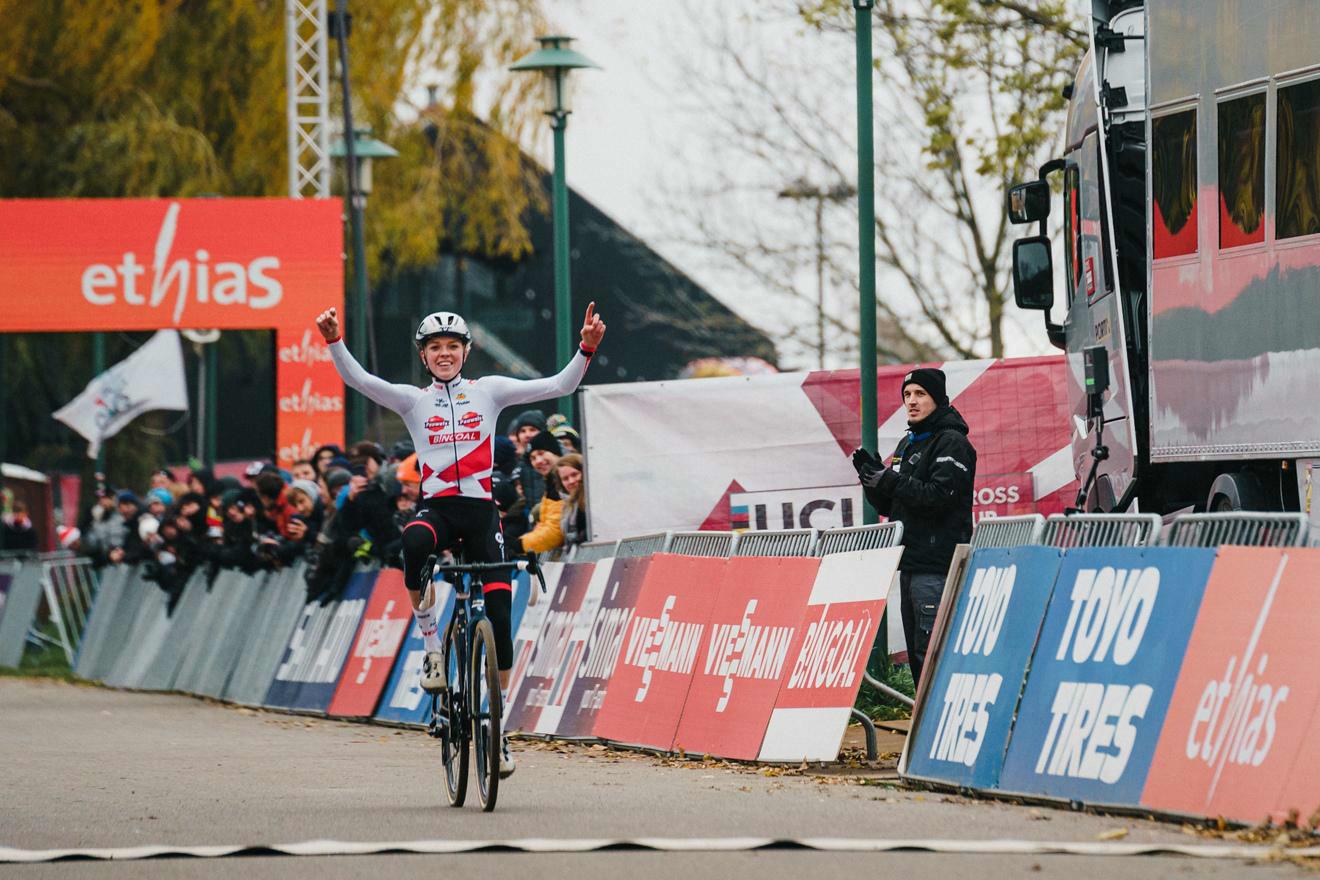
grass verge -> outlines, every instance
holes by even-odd
[[[43,644],[38,646],[28,642],[18,668],[0,667],[0,676],[49,678],[67,681],[75,681],[73,673],[62,647],[57,644]],[[47,622],[39,628],[42,633],[52,638],[57,638],[57,631],[51,623]]]

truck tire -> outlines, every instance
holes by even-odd
[[[1244,472],[1222,473],[1217,476],[1209,492],[1206,508],[1209,512],[1262,511],[1271,509],[1259,480],[1254,474]]]

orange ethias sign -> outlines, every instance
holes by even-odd
[[[0,332],[139,330],[167,328],[275,329],[277,350],[276,431],[279,457],[287,463],[326,442],[342,443],[343,387],[318,336],[311,329],[315,315],[328,306],[343,307],[341,206],[337,201],[244,198],[153,200],[0,200],[0,294],[6,307],[0,311]]]

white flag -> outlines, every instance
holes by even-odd
[[[168,410],[185,411],[189,410],[182,351],[178,333],[174,330],[161,330],[129,357],[93,379],[80,395],[52,415],[89,440],[88,457],[95,458],[103,441],[117,433],[137,416],[150,410]]]

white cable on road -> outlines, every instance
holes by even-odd
[[[308,856],[402,854],[454,854],[500,852],[527,853],[583,853],[626,850],[666,852],[732,852],[774,849],[869,853],[898,851],[955,854],[1113,856],[1171,855],[1205,859],[1249,860],[1320,857],[1320,846],[1289,849],[1260,845],[984,840],[811,838],[793,839],[759,838],[631,838],[565,839],[527,838],[507,840],[430,840],[391,842],[352,842],[324,840],[272,845],[140,846],[136,847],[29,850],[0,846],[0,863],[32,863],[68,860],[134,860],[150,858],[216,858],[265,855]]]

